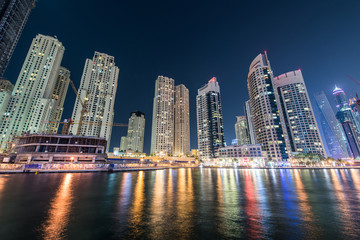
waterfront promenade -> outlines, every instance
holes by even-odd
[[[0,174],[15,173],[60,173],[83,172],[119,172],[123,171],[154,170],[164,169],[171,168],[194,167],[198,166],[197,164],[173,163],[94,163],[96,164],[90,163],[32,163],[28,164],[0,164]]]
[[[0,174],[19,173],[65,173],[88,172],[112,172],[135,171],[157,170],[173,168],[218,168],[251,169],[360,169],[360,166],[304,166],[282,167],[253,167],[239,166],[235,167],[229,166],[204,166],[200,167],[196,164],[176,163],[98,163],[96,164],[90,163],[31,163],[29,164],[0,164]]]

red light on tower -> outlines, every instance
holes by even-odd
[[[214,77],[210,79],[209,82],[216,82],[216,77]]]

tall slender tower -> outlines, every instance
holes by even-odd
[[[0,3],[0,77],[3,76],[9,62],[19,39],[32,9],[35,5],[35,0],[2,0]]]
[[[249,138],[247,122],[246,116],[237,116],[237,121],[235,124],[235,132],[237,143],[237,145],[243,146],[241,145],[246,145],[250,144],[250,138]]]
[[[64,67],[60,67],[59,69],[59,73],[58,73],[55,85],[51,98],[55,100],[56,100],[55,108],[54,106],[53,111],[51,119],[55,122],[49,124],[50,129],[47,130],[51,133],[57,133],[61,119],[63,111],[63,107],[65,100],[70,80],[70,71]]]
[[[257,144],[256,133],[254,125],[254,123],[252,111],[250,105],[250,100],[249,100],[244,103],[245,116],[246,116],[248,132],[249,136],[250,144]]]
[[[175,101],[174,108],[174,122],[175,120],[174,127],[175,127],[174,134],[174,156],[181,156],[190,154],[190,129],[189,106],[189,90],[182,84],[179,85],[175,86],[175,90],[174,97]]]
[[[285,122],[290,142],[291,152],[310,153],[317,154],[326,157],[326,154],[310,101],[302,74],[301,70],[297,70],[286,73],[274,78],[280,99],[282,110],[284,114]]]
[[[5,112],[11,97],[11,92],[13,91],[14,85],[9,81],[5,79],[0,79],[0,116],[4,116],[4,114]]]
[[[254,124],[258,143],[262,145],[262,149],[268,153],[268,157],[270,160],[281,161],[285,161],[289,158],[288,151],[290,148],[285,127],[278,94],[275,85],[272,72],[269,61],[266,54],[259,54],[250,65],[248,77],[248,86],[251,108],[253,111]]]
[[[78,92],[83,101],[85,101],[86,108],[86,112],[82,117],[82,125],[76,124],[71,125],[70,130],[71,133],[75,134],[79,133],[80,135],[101,137],[106,139],[108,143],[107,149],[109,149],[114,115],[114,105],[117,87],[119,73],[119,69],[115,64],[114,57],[106,54],[105,53],[95,52],[93,59],[86,59],[80,85]],[[82,106],[77,96],[72,115],[72,119],[77,122],[80,122],[81,117]]]
[[[225,146],[224,132],[223,127],[223,121],[221,101],[220,92],[220,88],[218,82],[214,76],[207,84],[198,90],[198,94],[196,99],[197,107],[197,128],[198,140],[199,156],[201,159],[208,160],[216,157],[216,153],[218,148]]]
[[[174,146],[174,79],[162,76],[158,76],[155,86],[155,94],[153,104],[152,132],[151,139],[151,154],[156,154],[161,153],[167,155],[172,155]]]
[[[321,127],[322,127],[326,143],[328,147],[329,155],[335,159],[348,157],[349,155],[347,148],[347,141],[341,126],[337,119],[336,120],[335,114],[324,92],[319,92],[314,95],[319,110]]]
[[[132,112],[129,121],[127,136],[121,138],[120,151],[132,150],[136,152],[142,153],[143,151],[144,140],[145,120],[145,114],[139,111],[135,111],[137,112]]]
[[[8,147],[6,144],[12,141],[13,137],[20,135],[24,132],[37,133],[44,129],[44,121],[52,121],[52,110],[56,107],[57,101],[52,96],[56,84],[60,66],[65,49],[62,44],[55,38],[38,34],[33,40],[21,70],[5,113],[1,118],[0,123],[0,133],[1,149],[3,150]]]
[[[333,95],[335,99],[337,105],[336,106],[338,110],[336,116],[340,123],[344,132],[347,142],[347,144],[348,150],[351,155],[351,156],[355,158],[360,157],[360,148],[359,135],[356,128],[351,110],[351,109],[347,100],[345,92],[342,89],[335,86],[335,88],[333,91]]]

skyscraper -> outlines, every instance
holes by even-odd
[[[152,131],[151,136],[151,154],[156,154],[161,153],[167,155],[172,155],[174,146],[174,79],[162,76],[158,76],[155,86],[155,91],[153,105]]]
[[[144,139],[145,123],[145,114],[139,111],[135,111],[137,112],[132,112],[129,121],[127,136],[121,138],[120,151],[125,151],[130,150],[141,153],[143,152]]]
[[[311,153],[320,155],[326,158],[326,154],[310,101],[302,74],[301,70],[297,70],[286,73],[274,78],[274,81],[277,88],[283,113],[284,113],[285,124],[288,133],[291,149],[292,152],[307,153]]]
[[[290,148],[281,108],[279,98],[274,81],[272,72],[269,61],[266,54],[259,54],[250,65],[248,77],[248,88],[255,129],[258,143],[262,145],[262,149],[268,153],[269,160],[284,161],[288,160],[288,151]]]
[[[115,64],[114,57],[106,54],[105,53],[95,52],[92,60],[90,59],[86,59],[80,85],[78,92],[81,99],[85,101],[86,111],[83,115],[81,114],[82,108],[81,102],[77,96],[72,115],[72,119],[78,123],[82,117],[82,122],[81,126],[78,124],[72,124],[69,131],[74,134],[80,133],[78,135],[102,137],[106,139],[108,143],[107,149],[109,149],[114,115],[114,105],[117,87],[119,73],[119,69]]]
[[[319,92],[314,95],[319,110],[321,127],[322,127],[326,143],[328,147],[329,155],[335,159],[348,157],[349,154],[347,148],[346,139],[343,130],[335,116],[334,112],[324,92]]]
[[[246,145],[250,144],[250,138],[249,138],[247,122],[246,116],[237,116],[237,121],[235,124],[235,132],[237,143],[237,145],[243,146],[241,145]]]
[[[7,148],[7,143],[12,141],[13,137],[17,136],[25,132],[36,133],[42,131],[44,125],[44,121],[52,120],[52,109],[56,107],[57,101],[52,98],[58,75],[60,66],[65,49],[62,44],[55,38],[38,34],[33,40],[21,70],[5,113],[1,116],[0,125],[0,132],[1,150]]]
[[[351,110],[345,93],[342,89],[335,86],[335,88],[333,91],[333,95],[335,99],[337,105],[336,106],[338,110],[336,116],[340,123],[343,129],[347,142],[348,151],[352,155],[350,156],[355,158],[360,157],[360,148],[359,135],[356,128]]]
[[[0,116],[3,116],[5,112],[11,97],[11,92],[13,91],[14,85],[9,81],[5,79],[0,79]]]
[[[249,136],[250,144],[258,144],[256,137],[256,132],[255,130],[253,116],[252,111],[250,105],[250,100],[249,100],[245,102],[244,106],[245,116],[246,116],[248,132]]]
[[[175,86],[174,101],[174,122],[175,120],[174,126],[175,130],[174,131],[174,156],[181,156],[190,154],[190,129],[189,106],[189,90],[182,84]]]
[[[35,0],[2,0],[0,3],[0,77],[3,76],[18,41],[26,23],[30,13],[32,9],[35,5]]]
[[[220,88],[218,82],[214,76],[208,83],[198,90],[198,94],[196,99],[197,109],[197,130],[198,138],[199,158],[207,160],[216,157],[217,149],[225,146],[224,132],[223,127],[223,121],[221,99],[220,92]]]
[[[51,98],[55,100],[56,100],[56,102],[55,107],[51,110],[53,111],[51,119],[53,119],[54,123],[50,123],[48,127],[49,127],[48,132],[57,134],[63,111],[63,107],[65,100],[70,80],[70,71],[63,67],[59,67],[59,71],[53,92]]]

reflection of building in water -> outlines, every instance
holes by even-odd
[[[106,157],[105,153],[107,142],[104,138],[90,137],[81,136],[63,135],[28,134],[30,135],[25,134],[16,138],[16,143],[14,151],[17,155],[15,161],[18,162],[61,162],[86,162],[105,161]]]
[[[72,179],[73,175],[69,173],[65,175],[65,176],[57,192],[55,197],[51,203],[51,206],[49,212],[48,220],[44,223],[42,228],[43,230],[43,239],[61,239],[65,238],[64,233],[69,221],[69,217],[73,198],[72,191]]]

